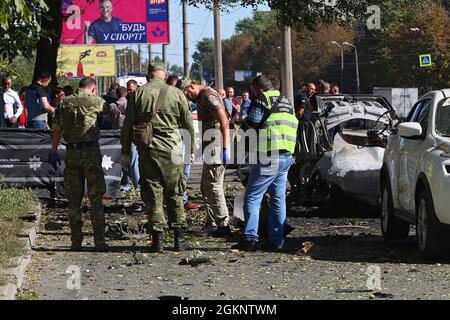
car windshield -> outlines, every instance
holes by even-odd
[[[450,137],[450,99],[448,99],[437,109],[436,118],[436,133],[442,136],[446,137]]]

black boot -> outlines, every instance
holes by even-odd
[[[83,225],[82,221],[70,221],[71,237],[71,245],[70,250],[73,251],[81,251],[82,249],[83,236],[82,229],[82,225]]]
[[[101,218],[97,219],[91,219],[94,236],[95,250],[101,252],[107,252],[111,250],[110,246],[105,242],[105,222],[104,218]]]
[[[178,252],[188,250],[189,248],[189,244],[187,240],[185,238],[185,229],[183,228],[179,228],[174,230],[174,250]]]
[[[227,238],[232,236],[232,234],[230,226],[224,226],[222,227],[218,227],[211,235],[212,237],[219,238]]]
[[[164,247],[163,232],[154,232],[156,231],[152,232],[152,244],[150,248],[150,252],[153,253],[163,253],[164,251]]]

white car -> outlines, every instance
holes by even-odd
[[[383,237],[387,240],[398,240],[408,238],[411,223],[416,226],[416,231],[418,246],[424,257],[428,259],[450,258],[450,89],[431,92],[425,95],[417,102],[405,121],[398,126],[398,134],[391,136],[385,152],[381,174],[381,225]]]

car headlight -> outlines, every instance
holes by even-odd
[[[444,153],[440,155],[443,157],[450,158],[450,144],[448,143],[441,143],[438,145],[438,149],[442,150]]]

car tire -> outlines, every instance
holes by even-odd
[[[405,240],[408,238],[410,227],[410,223],[402,220],[395,215],[390,185],[388,179],[388,180],[384,182],[382,188],[380,217],[381,227],[382,233],[384,240]]]
[[[416,203],[416,231],[418,246],[422,254],[423,258],[430,260],[447,259],[450,257],[450,234],[444,230],[439,226],[439,222],[436,216],[432,199],[429,193],[424,189],[418,195]]]

